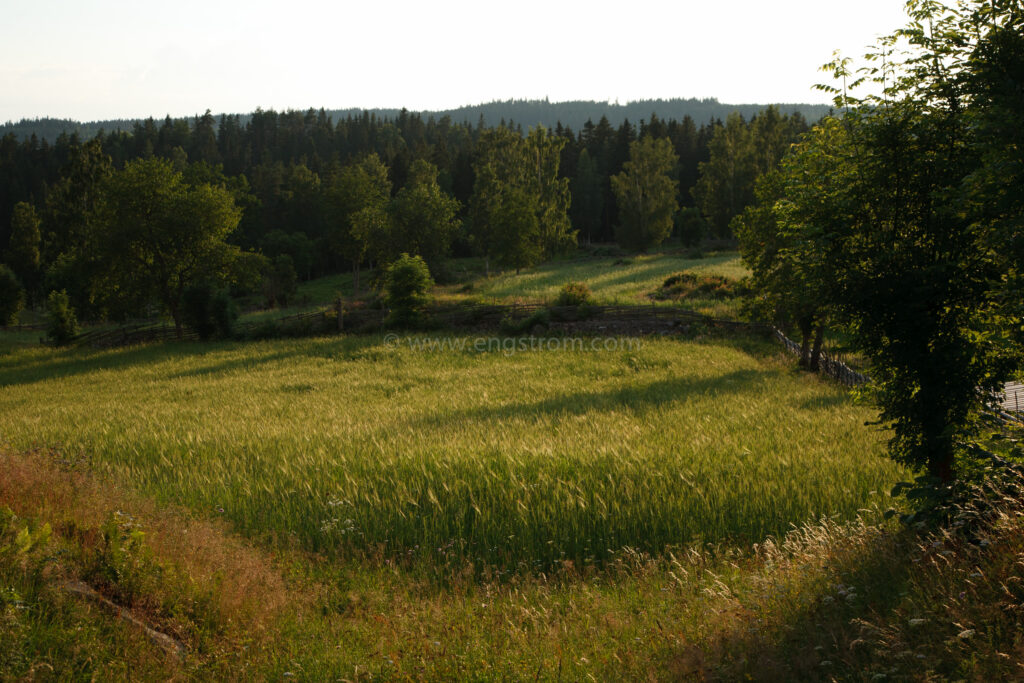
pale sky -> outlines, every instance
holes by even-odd
[[[259,108],[272,109],[407,107],[411,110],[434,110],[505,99],[595,100],[620,101],[681,97],[715,97],[726,103],[828,102],[828,96],[810,87],[829,79],[817,69],[837,50],[858,57],[875,38],[905,24],[902,0],[861,0],[858,4],[828,0],[702,0],[695,2],[464,1],[304,2],[189,0],[156,3],[143,0],[0,0],[0,121],[47,116],[82,120],[193,115],[205,111],[243,113]]]

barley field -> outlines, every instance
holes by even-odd
[[[600,565],[627,549],[654,553],[700,543],[752,543],[820,516],[854,517],[858,510],[888,504],[886,493],[902,472],[883,456],[882,435],[863,424],[873,412],[854,405],[844,389],[795,371],[772,344],[756,340],[639,339],[608,350],[422,351],[408,339],[336,337],[254,343],[172,344],[102,351],[58,351],[36,347],[10,347],[0,354],[0,439],[19,450],[42,444],[91,463],[92,469],[157,499],[225,519],[233,528],[263,543],[286,543],[337,558],[364,558],[430,568],[489,567],[501,573],[542,571],[557,564]]]

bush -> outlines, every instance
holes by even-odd
[[[56,345],[61,346],[69,344],[79,333],[78,322],[66,291],[51,291],[47,299],[46,305],[48,322],[47,327],[47,335]]]
[[[504,317],[499,324],[500,331],[505,335],[510,336],[519,336],[525,333],[530,332],[537,327],[547,328],[550,324],[551,320],[551,315],[547,309],[539,309],[529,316],[521,320],[516,320],[508,316]]]
[[[216,288],[209,284],[199,284],[191,287],[184,292],[182,304],[183,317],[186,325],[196,331],[202,341],[217,337],[225,338],[231,336],[234,324],[238,316],[237,309],[227,290]]]
[[[395,324],[411,323],[418,320],[423,309],[429,299],[429,291],[433,283],[428,266],[420,256],[413,256],[403,253],[400,257],[387,267],[384,278],[384,304],[392,310],[388,321]]]
[[[652,296],[657,299],[674,299],[697,298],[724,299],[733,297],[737,295],[737,283],[730,279],[714,275],[696,275],[685,272],[679,272],[668,277],[660,288]]]
[[[17,316],[24,306],[25,298],[25,292],[15,274],[7,265],[0,265],[0,326],[17,323]]]
[[[586,284],[581,282],[569,282],[564,285],[555,301],[555,306],[582,306],[591,303],[593,299],[592,292]]]
[[[708,225],[698,209],[691,207],[680,210],[676,217],[676,230],[683,245],[688,246],[696,246],[709,232]]]

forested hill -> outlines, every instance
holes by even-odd
[[[650,119],[652,112],[664,120],[672,119],[681,120],[687,116],[700,123],[718,119],[724,120],[731,112],[738,111],[748,120],[768,104],[726,104],[714,99],[676,99],[668,100],[643,100],[624,104],[588,101],[552,102],[545,100],[513,100],[466,106],[451,110],[419,112],[424,119],[432,116],[438,119],[448,115],[455,123],[467,122],[476,124],[482,117],[486,126],[494,126],[502,121],[519,123],[525,128],[539,124],[553,129],[558,122],[577,131],[589,120],[596,122],[604,115],[615,128],[627,119],[634,123]],[[21,140],[32,136],[52,142],[63,132],[76,133],[83,139],[91,139],[98,132],[130,131],[143,119],[126,119],[86,122],[64,119],[40,118],[0,124],[0,138],[12,132]],[[784,113],[800,112],[808,121],[816,121],[830,110],[828,105],[799,104],[775,104]],[[345,109],[325,111],[335,121],[351,116],[359,116],[366,110],[382,118],[396,118],[402,111],[398,109]],[[248,120],[249,114],[239,117],[243,126]]]

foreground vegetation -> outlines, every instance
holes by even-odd
[[[445,589],[392,567],[332,562],[287,548],[287,542],[261,549],[228,531],[223,522],[170,504],[157,504],[124,487],[107,484],[61,452],[16,453],[3,450],[0,463],[0,679],[291,680],[503,679],[560,680],[865,680],[1008,679],[1021,676],[1022,649],[1020,607],[1024,600],[1019,559],[1024,550],[1020,504],[1005,500],[984,525],[975,528],[975,543],[951,533],[922,534],[865,518],[847,523],[814,522],[751,547],[694,546],[660,558],[624,552],[600,574],[566,566],[547,574],[500,581],[481,581],[454,574]],[[164,650],[123,619],[64,588],[83,579],[148,625],[184,645],[184,657]]]

